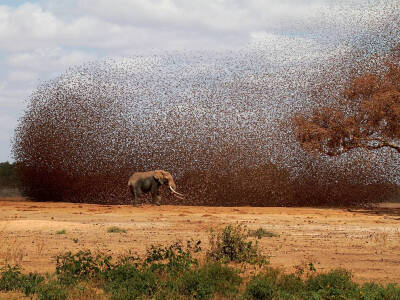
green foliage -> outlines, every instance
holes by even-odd
[[[128,230],[115,226],[111,226],[113,227],[109,227],[107,230],[108,233],[126,233],[127,231]]]
[[[70,251],[62,255],[58,255],[56,258],[56,274],[58,277],[60,282],[64,284],[71,284],[78,280],[86,280],[98,276],[102,272],[104,272],[111,268],[111,256],[106,255],[102,254],[93,255],[90,250],[85,251],[80,251],[73,255]]]
[[[371,282],[369,283],[365,283],[365,284],[361,286],[359,293],[359,299],[366,300],[391,299],[390,300],[400,299],[400,286],[396,284],[390,283],[392,284],[389,284],[385,287],[376,283]]]
[[[255,264],[266,264],[267,262],[266,258],[261,253],[257,242],[249,241],[247,240],[250,235],[249,230],[244,226],[239,224],[235,226],[231,225],[226,226],[222,231],[218,232],[211,231],[209,238],[210,242],[210,249],[207,253],[208,258],[216,261],[229,262],[239,262]]]
[[[37,299],[40,300],[66,300],[68,297],[68,291],[66,286],[62,284],[61,284],[56,280],[49,280],[49,281],[41,286],[38,292],[38,296]]]
[[[22,276],[21,271],[19,266],[11,266],[9,265],[0,269],[1,274],[0,283],[0,290],[3,291],[18,291],[21,286]]]
[[[110,293],[112,299],[136,299],[141,296],[146,296],[150,297],[155,294],[158,288],[160,279],[156,275],[156,274],[149,269],[141,269],[135,266],[127,264],[118,265],[107,271],[105,275],[105,282],[104,287],[106,292]]]
[[[262,274],[261,274],[252,278],[247,286],[244,296],[245,299],[272,299],[276,292],[275,282],[268,277]]]
[[[310,276],[306,282],[306,287],[308,291],[310,296],[315,299],[340,299],[344,297],[346,299],[353,299],[357,297],[359,293],[357,284],[351,280],[351,274],[349,271],[342,269],[337,269],[329,272],[325,274],[321,274]]]
[[[260,228],[256,229],[258,230],[253,230],[249,231],[249,236],[255,237],[259,239],[263,238],[264,237],[279,237],[279,234],[274,233],[266,230],[260,227]]]
[[[201,241],[195,242],[189,239],[186,243],[186,247],[180,242],[176,242],[166,247],[152,245],[147,251],[144,259],[144,263],[150,266],[151,269],[158,269],[165,272],[173,272],[178,273],[191,268],[198,265],[198,261],[192,255],[201,251],[201,246],[200,248]]]
[[[65,234],[66,234],[66,230],[65,229],[61,229],[63,230],[56,231],[56,234],[60,235]]]
[[[75,253],[67,252],[56,257],[56,273],[46,277],[36,273],[23,274],[19,266],[8,266],[0,269],[0,292],[16,291],[37,299],[93,299],[97,298],[118,299],[286,299],[296,300],[309,299],[345,299],[368,300],[382,299],[395,300],[400,299],[400,287],[396,284],[388,284],[386,287],[376,283],[367,283],[361,286],[353,282],[349,271],[341,269],[333,270],[327,273],[317,274],[313,262],[292,274],[285,274],[278,269],[266,267],[251,277],[244,286],[240,271],[223,263],[227,261],[245,261],[252,263],[259,258],[258,249],[254,250],[247,240],[249,232],[244,226],[228,226],[219,233],[214,234],[214,243],[219,247],[211,247],[207,253],[212,259],[200,264],[194,255],[201,251],[200,241],[176,242],[168,246],[151,246],[142,258],[128,254],[113,260],[111,256],[101,253],[93,254],[88,250]],[[106,293],[98,296],[98,291]]]
[[[30,273],[27,275],[22,275],[21,285],[20,290],[21,291],[27,296],[33,295],[37,293],[41,290],[41,287],[45,280],[45,279],[41,274],[35,273]]]
[[[0,269],[1,273],[0,282],[0,291],[21,291],[27,296],[37,293],[39,291],[41,283],[44,281],[44,277],[37,273],[29,273],[28,275],[22,274],[19,266],[11,266],[9,265]]]
[[[210,262],[203,265],[199,268],[191,271],[186,271],[180,279],[178,283],[180,293],[186,296],[191,296],[196,299],[209,299],[216,293],[220,295],[228,297],[237,294],[241,279],[237,271],[230,267],[222,265],[217,262]]]

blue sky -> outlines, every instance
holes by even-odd
[[[55,77],[69,68],[90,61],[107,58],[132,56],[136,54],[159,53],[166,51],[237,50],[259,43],[279,59],[276,49],[282,49],[282,55],[292,55],[293,61],[302,60],[307,56],[314,57],[349,46],[348,41],[362,35],[378,35],[387,14],[396,13],[396,1],[386,0],[251,0],[247,1],[231,0],[212,1],[196,0],[116,0],[24,1],[20,0],[0,1],[0,161],[11,160],[11,141],[18,118],[23,114],[29,96],[41,82]],[[285,53],[284,49],[295,49],[293,54]]]

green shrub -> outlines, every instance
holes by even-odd
[[[158,269],[165,272],[181,272],[185,270],[191,269],[193,267],[198,265],[198,261],[193,256],[194,253],[197,253],[202,250],[200,246],[201,242],[199,241],[195,242],[192,240],[188,240],[185,247],[180,241],[174,243],[169,246],[164,247],[159,245],[152,245],[147,251],[144,260],[145,265],[149,265],[152,270]]]
[[[244,294],[244,298],[249,299],[305,299],[304,297],[305,285],[302,279],[294,274],[282,274],[280,270],[273,268],[267,268],[261,273],[251,278],[247,286]]]
[[[0,291],[17,291],[19,290],[21,286],[22,278],[21,270],[19,266],[13,266],[7,265],[7,266],[0,269],[1,274],[0,281]]]
[[[41,285],[44,281],[44,277],[37,273],[29,273],[28,275],[22,274],[19,266],[9,266],[2,268],[1,267],[0,288],[1,291],[18,291],[22,292],[27,296],[37,293]]]
[[[107,230],[108,233],[127,233],[127,230],[116,226],[111,226],[113,227],[109,227]]]
[[[273,299],[276,294],[276,278],[270,277],[266,274],[260,274],[253,277],[249,282],[246,288],[244,295],[244,299]]]
[[[56,259],[56,273],[60,281],[64,284],[70,284],[74,282],[79,279],[85,280],[101,275],[101,272],[103,272],[111,267],[111,256],[103,254],[92,255],[91,250],[85,251],[80,251],[73,255],[70,251],[62,255],[58,255]]]
[[[109,270],[105,274],[105,280],[104,287],[106,292],[110,293],[113,299],[136,299],[142,296],[152,297],[156,292],[159,285],[159,279],[155,275],[155,273],[148,269],[140,270],[135,266],[126,264],[116,266]]]
[[[66,230],[65,229],[61,229],[63,230],[56,231],[56,234],[61,235],[62,234],[66,234]]]
[[[44,283],[45,279],[41,274],[35,273],[30,273],[27,275],[23,275],[21,279],[21,284],[20,291],[24,293],[27,297],[28,296],[38,293],[41,289],[42,284]]]
[[[374,300],[383,299],[392,300],[396,300],[400,299],[400,286],[396,284],[387,284],[386,288],[381,285],[376,283],[370,282],[371,283],[366,283],[361,286],[359,299],[366,300]]]
[[[258,230],[253,230],[249,231],[249,236],[255,237],[259,239],[263,238],[264,237],[279,237],[279,234],[274,233],[266,230],[260,227],[260,228],[256,229]]]
[[[191,296],[196,299],[209,299],[216,293],[220,295],[228,297],[237,294],[241,280],[237,270],[227,266],[224,266],[217,262],[211,262],[203,265],[199,268],[191,271],[186,271],[180,279],[178,284],[180,293],[186,296]]]
[[[351,274],[349,271],[342,269],[337,269],[329,272],[325,274],[319,274],[311,276],[307,279],[306,283],[306,287],[308,292],[311,297],[318,299],[340,299],[344,297],[346,299],[353,299],[359,296],[358,285],[351,280]]]
[[[266,258],[260,254],[260,250],[258,246],[258,242],[247,241],[250,234],[248,229],[244,226],[239,224],[235,226],[229,225],[220,232],[211,231],[209,236],[210,244],[210,248],[207,253],[207,257],[215,261],[230,262],[232,261],[237,262],[244,262],[254,264],[258,263],[263,264],[267,263]]]
[[[41,285],[41,286],[38,292],[37,299],[40,300],[66,300],[68,296],[67,288],[66,286],[59,283],[59,282],[55,280],[51,280],[46,283]]]
[[[304,299],[305,291],[305,285],[303,280],[299,277],[294,274],[284,274],[280,276],[279,281],[277,287],[277,295],[278,299]]]

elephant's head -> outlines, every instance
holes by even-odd
[[[165,184],[169,186],[170,189],[174,194],[182,196],[185,196],[177,192],[176,191],[176,185],[171,174],[169,172],[161,170],[155,170],[153,175],[154,179],[160,183],[161,185]]]

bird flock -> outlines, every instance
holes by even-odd
[[[347,203],[360,201],[360,193],[366,197],[388,185],[399,183],[399,158],[389,151],[367,153],[358,151],[336,158],[309,156],[295,141],[291,118],[297,112],[305,113],[336,98],[353,70],[367,70],[374,61],[369,58],[372,54],[386,51],[397,42],[399,27],[393,25],[394,14],[377,10],[364,22],[372,27],[349,36],[343,27],[341,36],[319,44],[309,37],[297,40],[276,39],[260,40],[240,50],[224,51],[187,51],[125,57],[116,57],[88,63],[69,69],[54,79],[41,83],[28,99],[28,106],[16,129],[13,151],[19,170],[24,193],[33,199],[47,201],[65,201],[95,203],[131,203],[126,181],[133,172],[164,168],[174,175],[179,190],[187,195],[183,201],[167,196],[163,197],[164,204],[215,205],[266,205],[325,204],[340,201]],[[329,35],[319,27],[307,33],[317,39]],[[388,24],[392,26],[391,32],[379,30]]]

